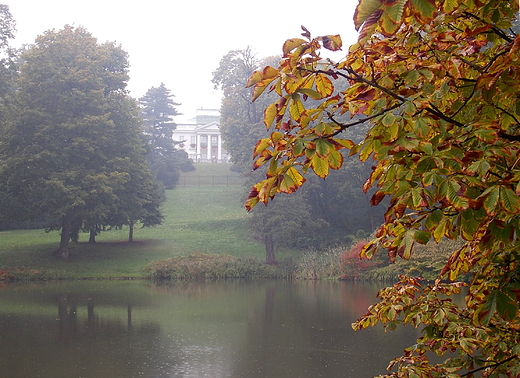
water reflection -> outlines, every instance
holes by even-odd
[[[362,284],[308,281],[298,282],[276,281],[183,283],[171,286],[158,286],[143,282],[105,282],[95,281],[46,284],[10,285],[0,291],[0,371],[8,377],[225,377],[233,378],[288,377],[369,377],[384,372],[387,362],[412,343],[418,332],[410,328],[386,334],[379,328],[354,333],[349,325],[365,312],[368,305],[373,302],[377,286]]]

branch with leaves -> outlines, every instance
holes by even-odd
[[[369,258],[379,251],[386,251],[391,259],[412,257],[414,244],[440,241],[444,238],[461,239],[465,243],[451,254],[434,285],[422,286],[419,280],[404,278],[397,288],[380,292],[381,301],[353,326],[358,329],[380,322],[391,325],[406,324],[425,327],[423,338],[390,366],[397,369],[393,377],[456,377],[459,371],[480,371],[485,376],[518,376],[520,348],[518,310],[520,294],[520,196],[520,132],[520,36],[510,31],[518,12],[518,3],[509,1],[461,0],[360,0],[353,18],[360,37],[340,62],[334,63],[320,57],[321,49],[337,51],[342,48],[341,37],[334,35],[313,38],[305,27],[301,37],[287,40],[283,47],[283,57],[277,68],[269,66],[253,73],[248,83],[255,99],[266,91],[278,94],[278,100],[267,107],[263,117],[270,136],[259,141],[254,149],[255,167],[267,166],[265,179],[252,187],[246,206],[249,210],[260,202],[267,204],[278,193],[292,193],[304,184],[309,171],[323,178],[343,165],[345,149],[362,160],[374,162],[372,173],[363,186],[364,191],[375,188],[371,203],[377,206],[386,196],[390,199],[383,223],[361,252],[361,256]],[[469,280],[463,306],[440,296],[454,293],[460,279]],[[359,144],[342,136],[345,130],[362,124],[370,126],[364,138]],[[447,350],[456,354],[438,366],[429,363],[426,350],[443,356]],[[348,88],[342,89],[336,84],[341,80],[348,80]]]

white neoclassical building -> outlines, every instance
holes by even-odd
[[[229,157],[227,152],[223,149],[220,131],[220,111],[216,109],[198,109],[195,117],[182,122],[177,123],[177,126],[173,133],[173,139],[178,142],[183,142],[176,146],[186,151],[191,159],[196,162],[227,162]]]

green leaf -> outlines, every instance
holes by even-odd
[[[414,70],[410,71],[409,71],[402,74],[402,77],[406,86],[414,86],[416,83],[419,77],[419,75],[418,71]]]
[[[450,13],[459,7],[459,2],[456,0],[445,0],[442,6],[443,7],[443,11],[447,13]]]
[[[477,128],[475,131],[475,136],[480,140],[488,144],[492,144],[496,143],[498,139],[498,135],[496,131],[487,129],[485,128]]]
[[[413,234],[413,237],[415,241],[419,243],[424,245],[428,243],[431,237],[431,233],[427,231],[419,230],[415,230]]]
[[[332,145],[325,139],[319,139],[315,140],[315,145],[316,152],[321,158],[328,156],[329,153],[332,148]]]
[[[302,155],[304,150],[304,144],[302,140],[303,139],[298,138],[294,140],[294,142],[293,153],[295,157],[298,157]]]
[[[445,235],[446,235],[446,231],[449,225],[448,222],[449,221],[445,218],[441,218],[436,227],[433,231],[433,235],[434,239],[438,244]]]
[[[496,299],[497,300],[496,305],[496,309],[500,316],[506,320],[511,320],[515,319],[518,309],[516,305],[516,300],[512,298],[512,296],[502,291],[498,291]]]
[[[425,221],[425,225],[426,229],[430,230],[430,231],[434,229],[439,223],[442,218],[442,211],[438,209],[436,209],[428,215]]]
[[[504,186],[500,186],[500,194],[499,199],[501,204],[505,211],[514,214],[520,213],[520,200],[518,196],[510,189]]]
[[[471,354],[475,351],[476,347],[476,339],[464,338],[460,338],[460,346],[463,351],[467,354]]]
[[[323,98],[323,97],[321,94],[314,90],[309,88],[301,88],[296,91],[310,97],[311,98],[315,100],[319,100]]]
[[[430,131],[430,127],[427,121],[424,117],[418,117],[415,119],[414,126],[414,132],[420,137],[426,137]]]
[[[483,306],[476,311],[474,315],[474,320],[477,320],[481,325],[487,326],[496,312],[504,319],[509,320],[515,319],[518,309],[516,305],[516,300],[506,293],[500,290],[494,290],[486,296]]]
[[[469,204],[468,199],[458,196],[458,192],[461,188],[460,184],[453,180],[446,180],[441,184],[440,189],[441,193],[443,193],[445,197],[456,209],[460,210],[468,208]]]
[[[500,188],[499,186],[495,186],[487,189],[480,197],[484,196],[483,205],[484,209],[488,215],[493,216],[496,214],[497,210],[497,205],[499,200],[500,192]]]
[[[416,209],[418,209],[422,207],[424,201],[422,196],[421,195],[422,190],[419,188],[413,188],[411,191],[411,195],[413,207]]]
[[[390,112],[387,112],[383,117],[381,120],[382,124],[387,127],[392,126],[394,123],[396,118],[395,115]]]
[[[385,12],[386,14],[392,22],[397,24],[401,22],[404,8],[407,2],[407,0],[399,0],[395,1],[395,0],[390,4],[392,5],[385,6]],[[388,3],[390,2],[385,2]]]
[[[416,14],[418,14],[421,19],[426,20],[431,20],[434,16],[435,13],[437,9],[436,10],[435,2],[432,0],[412,0],[411,3],[412,7],[414,10]]]

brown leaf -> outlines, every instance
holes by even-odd
[[[370,101],[375,97],[376,91],[376,90],[372,88],[368,90],[361,93],[356,96],[353,100],[366,101]]]
[[[397,247],[389,247],[388,250],[388,255],[391,262],[394,263],[397,255]]]
[[[332,51],[337,51],[341,50],[342,44],[341,37],[338,35],[330,35],[326,36],[323,36],[322,39],[323,44],[324,48],[325,48]]]
[[[311,35],[308,29],[302,25],[301,28],[303,31],[303,33],[301,33],[302,36],[308,39],[311,39]]]
[[[385,198],[385,194],[381,192],[377,191],[379,192],[373,193],[375,194],[371,197],[370,202],[372,206],[376,206]]]
[[[359,40],[362,40],[366,38],[373,27],[378,22],[381,17],[383,13],[383,9],[377,9],[376,11],[372,13],[370,17],[367,18],[363,24],[361,29],[359,33]]]

